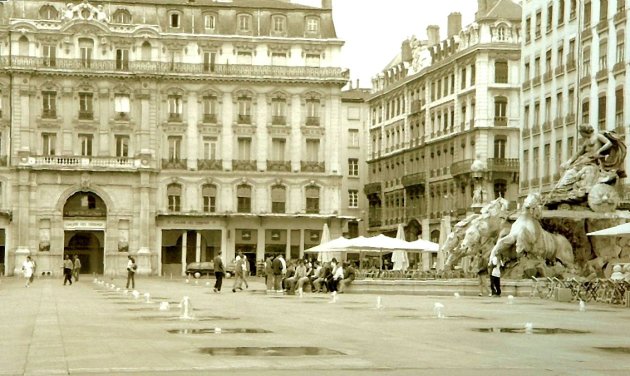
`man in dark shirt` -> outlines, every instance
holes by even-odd
[[[222,281],[225,271],[223,263],[221,256],[222,252],[223,251],[219,250],[217,255],[214,259],[214,271],[216,280],[213,291],[217,293],[221,291]]]
[[[274,289],[277,291],[282,291],[282,279],[283,265],[281,260],[280,259],[280,255],[277,255],[274,259],[272,263],[272,267],[274,278]]]
[[[330,263],[331,262],[325,262],[322,267],[321,272],[320,270],[320,275],[317,279],[313,281],[314,292],[322,292],[322,286],[327,286],[327,282],[331,277],[332,279],[332,267]]]
[[[343,267],[344,273],[344,278],[339,285],[339,293],[343,293],[344,289],[354,281],[355,279],[356,272],[354,268],[350,263],[346,262],[345,262]]]

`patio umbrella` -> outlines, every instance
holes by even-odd
[[[409,261],[408,256],[406,251],[400,250],[395,250],[392,254],[391,260],[393,263],[393,270],[398,270],[405,271],[409,265]],[[396,239],[400,240],[405,241],[404,229],[402,224],[398,224]]]
[[[417,248],[422,251],[426,252],[437,253],[439,249],[439,244],[426,240],[422,239],[418,239],[409,243],[411,245]]]
[[[630,236],[630,223],[625,223],[623,224],[604,229],[588,233],[586,235],[593,236]]]
[[[340,261],[341,257],[341,252],[338,251],[334,252],[329,250],[325,252],[319,252],[318,259],[323,262],[328,262],[335,258]],[[320,242],[320,245],[324,245],[331,241],[330,236],[330,231],[328,225],[325,223],[323,226],[322,234]]]

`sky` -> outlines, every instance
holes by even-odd
[[[440,40],[446,39],[447,16],[452,12],[459,12],[462,16],[462,23],[464,27],[474,21],[474,14],[477,9],[477,0],[333,0],[333,16],[338,38],[346,42],[342,49],[341,67],[350,69],[351,78],[356,86],[356,80],[360,79],[360,87],[371,88],[371,78],[380,72],[396,55],[400,50],[401,43],[413,34],[420,39],[426,39],[426,27],[431,24],[436,24],[440,26]],[[321,0],[294,0],[292,2],[321,7]]]

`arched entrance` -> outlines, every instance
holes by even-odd
[[[88,232],[78,231],[69,234],[70,236],[69,240],[64,249],[64,258],[67,253],[72,259],[74,255],[78,256],[82,266],[81,271],[83,273],[92,273],[103,274],[104,268],[104,250],[102,246],[102,239],[99,239],[99,236],[103,236],[104,232]]]
[[[74,194],[67,199],[63,209],[64,229],[64,255],[68,253],[71,257],[75,255],[79,257],[82,266],[81,273],[94,273],[103,274],[104,270],[104,250],[105,228],[107,208],[104,202],[96,193],[89,192],[78,192]]]

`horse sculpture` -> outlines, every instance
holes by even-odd
[[[564,236],[548,232],[542,228],[540,221],[543,205],[539,193],[532,193],[525,199],[522,210],[516,220],[512,225],[508,234],[500,238],[491,250],[490,257],[497,256],[505,262],[525,257],[530,260],[553,264],[559,262],[565,267],[572,266],[574,261],[572,246]]]
[[[503,198],[497,198],[482,208],[480,214],[470,216],[456,224],[453,232],[448,236],[442,250],[447,253],[447,259],[445,263],[445,269],[451,269],[464,257],[469,256],[478,261],[478,257],[488,258],[492,246],[495,240],[503,230],[508,214],[508,201]]]

